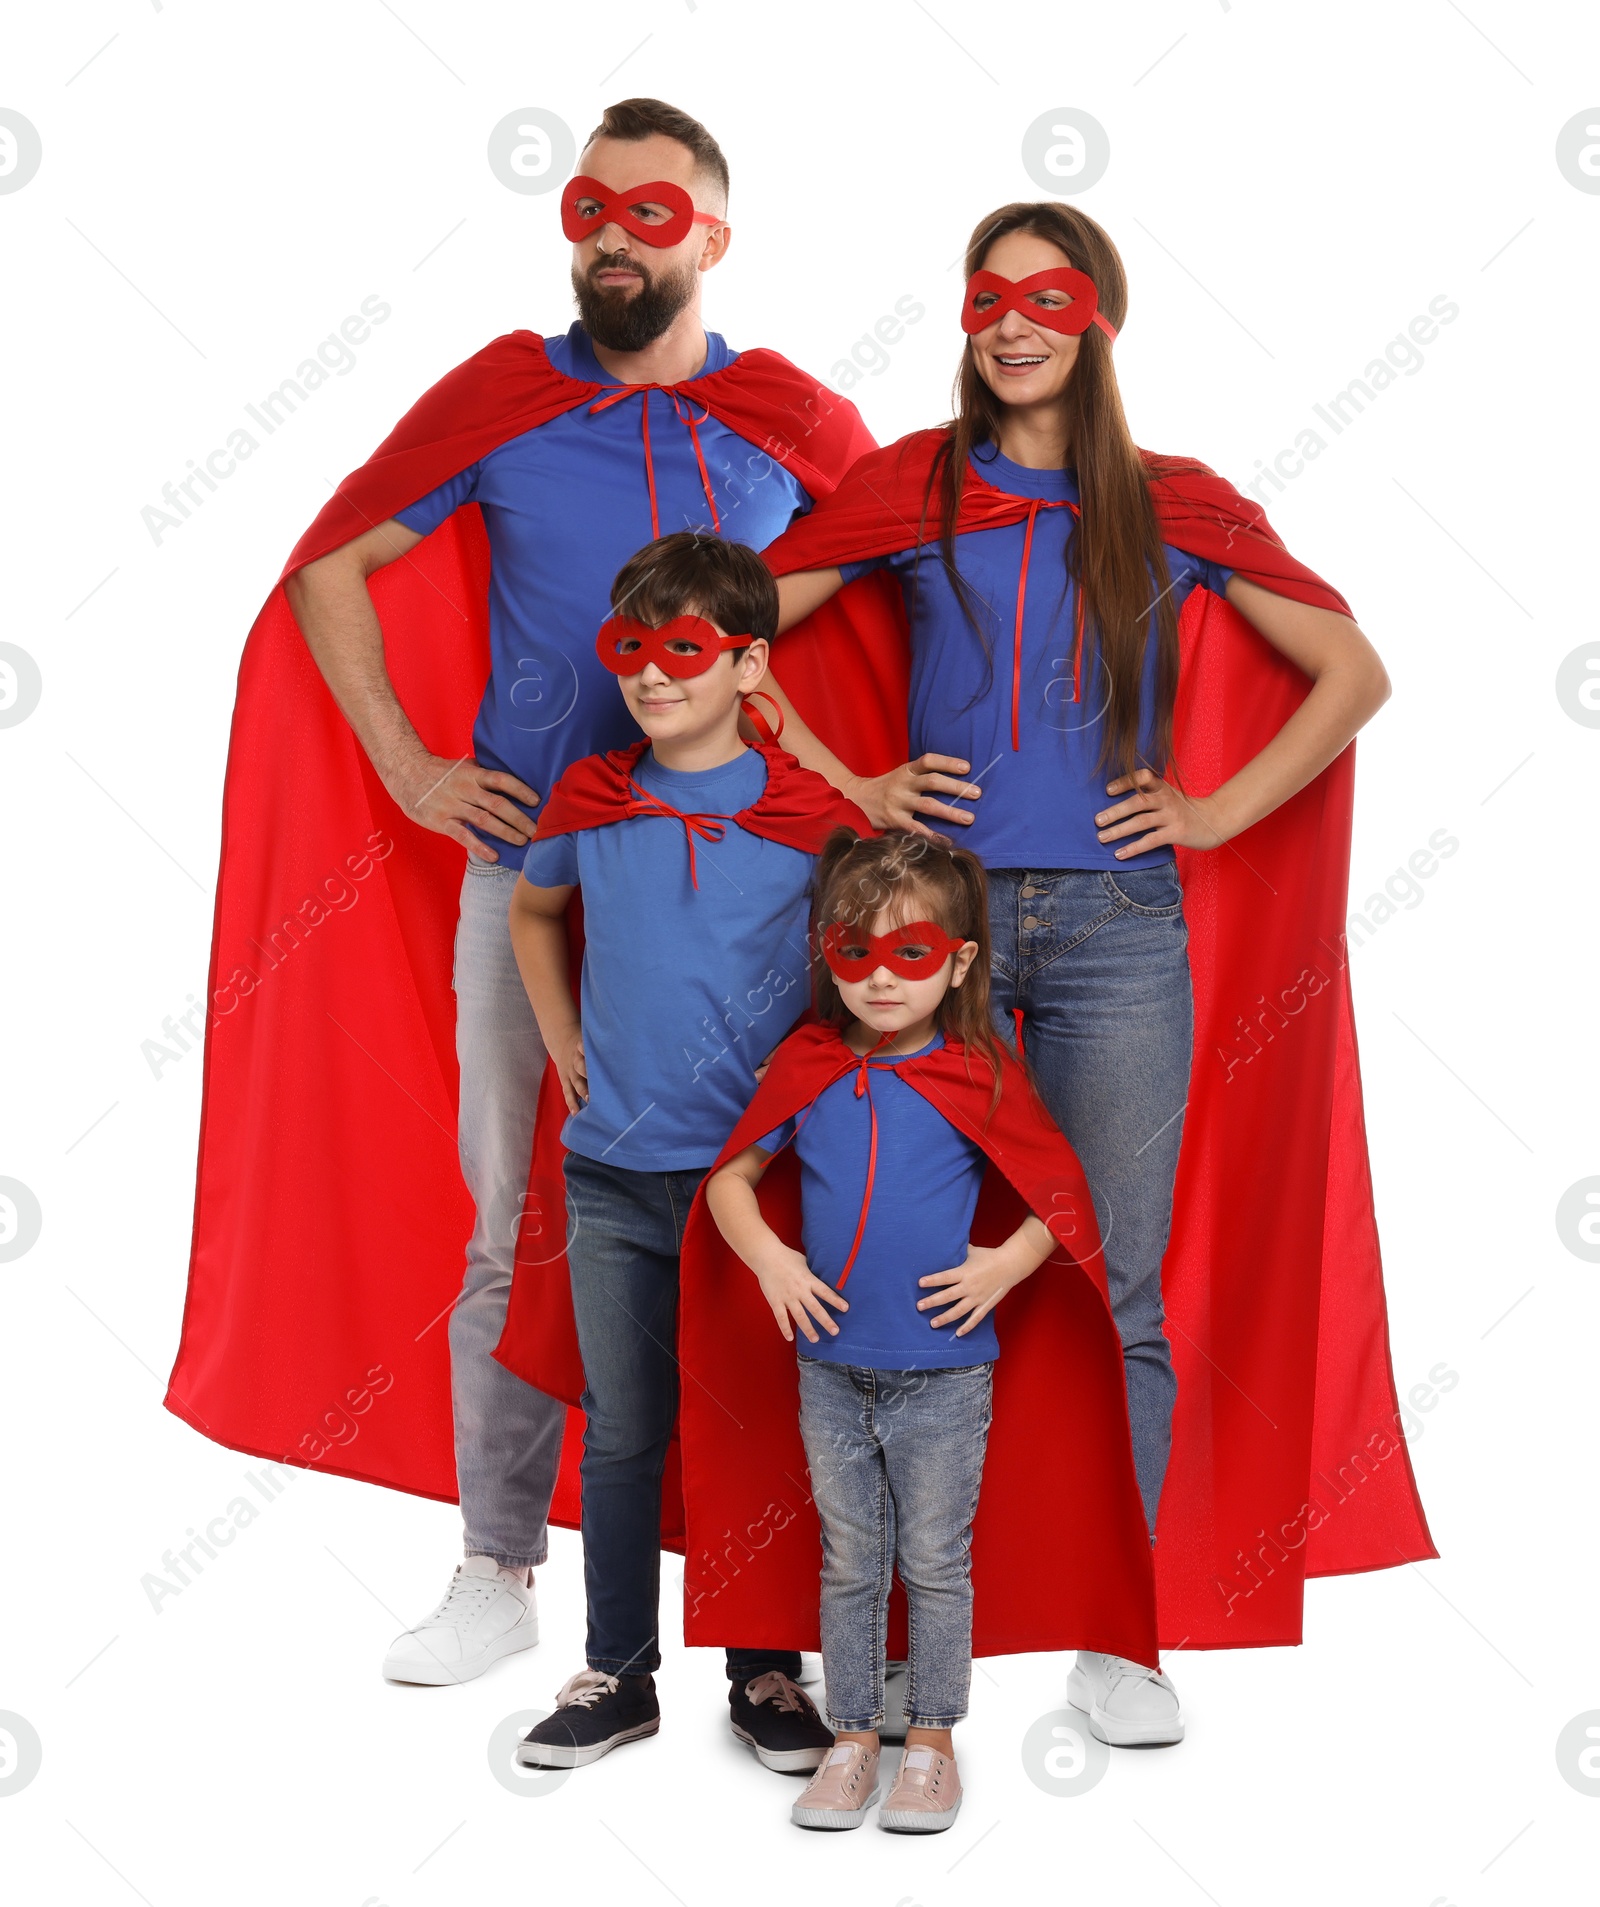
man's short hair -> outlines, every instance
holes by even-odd
[[[694,157],[698,170],[714,182],[725,204],[729,189],[729,171],[724,153],[707,129],[689,114],[662,101],[650,98],[633,98],[606,107],[601,122],[584,142],[585,148],[597,138],[606,137],[622,141],[641,141],[658,133],[684,146]]]
[[[747,546],[698,532],[684,531],[663,536],[635,553],[618,572],[610,591],[613,610],[657,627],[679,614],[700,614],[729,634],[774,640],[779,609],[776,582],[761,557]]]

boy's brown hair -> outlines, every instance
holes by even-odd
[[[688,530],[666,535],[640,549],[619,569],[611,588],[612,609],[655,627],[680,614],[695,613],[709,619],[727,633],[772,641],[777,632],[778,600],[776,581],[760,557],[745,545]]]
[[[813,930],[818,946],[826,926],[839,921],[871,931],[874,918],[889,908],[903,921],[929,919],[954,937],[977,943],[977,951],[960,986],[948,989],[936,1011],[935,1024],[948,1041],[961,1041],[970,1062],[975,1049],[988,1064],[993,1082],[991,1113],[1000,1098],[1002,1051],[991,1017],[990,974],[991,944],[986,876],[982,863],[971,852],[899,829],[866,838],[843,826],[831,834],[819,858],[814,885]],[[820,1019],[844,1028],[853,1018],[825,961],[815,961],[815,1008]]]

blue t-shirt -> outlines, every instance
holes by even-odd
[[[583,1155],[633,1171],[701,1171],[712,1164],[755,1090],[755,1071],[788,1032],[809,999],[808,899],[815,857],[726,823],[721,841],[695,838],[693,886],[685,824],[665,815],[635,817],[529,844],[523,877],[539,887],[577,886],[582,889],[586,945],[581,982],[581,1017],[590,1099],[564,1126],[563,1143]],[[647,750],[635,771],[636,782],[683,814],[733,815],[756,803],[766,784],[766,764],[759,752],[748,750],[719,768],[691,773],[662,768]]]
[[[973,825],[952,832],[988,866],[1030,869],[1140,868],[1173,860],[1168,847],[1119,861],[1114,850],[1125,842],[1098,842],[1094,816],[1111,804],[1104,790],[1111,775],[1099,768],[1103,706],[1090,631],[1080,669],[1083,702],[1072,700],[1077,595],[1065,569],[1065,548],[1075,515],[1061,506],[1037,511],[1029,559],[1022,642],[1018,750],[1012,747],[1012,695],[1016,606],[1026,524],[972,531],[956,538],[956,561],[993,659],[990,664],[939,558],[937,544],[881,558],[841,566],[847,581],[874,567],[888,567],[900,582],[911,626],[910,756],[930,751],[966,760],[983,794],[970,805],[942,795],[939,799],[975,814]],[[1031,469],[986,450],[972,457],[972,468],[991,486],[1012,495],[1063,502],[1079,500],[1075,474],[1059,469]],[[1168,547],[1166,552],[1175,611],[1197,586],[1222,594],[1231,571]],[[1144,749],[1151,753],[1157,657],[1153,608],[1143,687]]]
[[[491,670],[474,729],[474,751],[480,764],[520,776],[542,797],[572,762],[640,739],[614,678],[597,659],[595,635],[609,613],[609,586],[625,560],[653,539],[642,433],[642,407],[650,406],[650,439],[661,535],[688,528],[711,533],[711,515],[689,430],[676,414],[669,393],[641,392],[594,413],[585,403],[503,444],[397,515],[407,527],[427,535],[460,506],[475,501],[481,508],[490,547],[489,617]],[[696,408],[696,426],[717,501],[722,536],[762,550],[811,500],[781,464]],[[587,333],[576,322],[564,336],[544,340],[552,365],[575,378],[619,386],[597,363]],[[736,358],[719,335],[707,333],[708,353],[700,377],[727,367]],[[486,834],[506,867],[520,866],[522,850]]]
[[[872,1199],[860,1247],[844,1288],[850,1310],[830,1313],[840,1329],[836,1337],[820,1332],[818,1346],[799,1340],[807,1358],[892,1370],[959,1368],[993,1360],[999,1355],[992,1313],[964,1337],[956,1337],[956,1323],[933,1328],[934,1310],[918,1313],[917,1302],[940,1291],[917,1283],[921,1276],[957,1268],[964,1262],[986,1158],[925,1096],[899,1078],[896,1067],[914,1054],[870,1062],[870,1089],[879,1125]],[[810,1107],[756,1143],[773,1153],[792,1140],[800,1163],[803,1249],[814,1275],[837,1286],[859,1223],[870,1149],[872,1107],[855,1093],[855,1070],[824,1089]],[[943,1047],[938,1034],[921,1054]]]

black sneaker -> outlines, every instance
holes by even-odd
[[[763,1765],[777,1772],[804,1773],[815,1771],[834,1744],[834,1733],[823,1721],[810,1697],[784,1674],[772,1670],[744,1684],[735,1681],[730,1687],[730,1721],[734,1735],[752,1748]]]
[[[622,1744],[656,1734],[659,1728],[659,1708],[652,1675],[615,1676],[587,1669],[569,1679],[558,1692],[556,1710],[531,1730],[518,1747],[517,1758],[522,1765],[568,1769],[592,1763]]]

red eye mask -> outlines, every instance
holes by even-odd
[[[620,677],[639,674],[652,661],[663,673],[678,679],[700,675],[710,669],[720,654],[749,645],[750,635],[721,635],[709,621],[697,615],[685,613],[655,628],[626,615],[615,615],[602,625],[597,640],[597,654],[607,669]],[[673,642],[696,644],[692,653],[667,647]]]
[[[717,225],[727,221],[696,210],[687,191],[668,181],[650,182],[617,194],[592,176],[579,175],[568,181],[560,201],[563,234],[576,243],[612,222],[644,244],[657,248],[671,247],[684,240],[694,223]],[[669,215],[650,223],[637,216],[633,208],[643,205],[662,206]]]
[[[1118,331],[1098,311],[1098,293],[1087,275],[1069,267],[1041,271],[1016,282],[984,269],[974,273],[967,285],[961,319],[963,330],[970,335],[984,331],[1014,309],[1032,323],[1068,336],[1082,335],[1092,322],[1114,341]],[[1048,309],[1027,301],[1031,293],[1054,291],[1067,295],[1073,301],[1062,309]],[[981,309],[977,306],[978,297],[993,294],[995,301]]]
[[[878,936],[867,934],[860,926],[833,921],[823,931],[822,948],[825,961],[836,977],[848,981],[862,981],[882,966],[907,979],[931,978],[966,942],[949,936],[933,922],[916,920]]]

